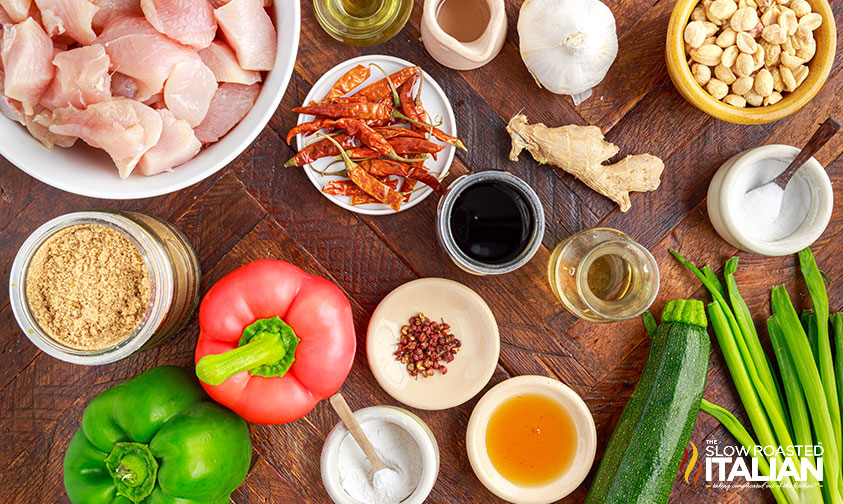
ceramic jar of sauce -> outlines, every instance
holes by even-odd
[[[504,0],[425,0],[421,26],[422,39],[425,47],[432,57],[444,66],[458,70],[470,70],[483,66],[494,58],[500,51],[506,38],[507,24]]]

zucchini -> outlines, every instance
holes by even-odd
[[[649,353],[640,380],[627,404],[611,437],[586,500],[586,504],[651,504],[666,503],[698,413],[706,381],[709,360],[710,344],[706,328],[707,323],[703,303],[695,300],[675,300],[668,302],[662,313],[662,322],[653,334]]]

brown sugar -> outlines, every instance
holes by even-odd
[[[39,325],[47,334],[59,343],[78,350],[101,350],[112,346],[129,336],[139,325],[146,311],[150,296],[149,272],[139,251],[125,236],[113,229],[100,224],[82,224],[61,229],[43,243],[33,257],[26,274],[26,296],[29,306]]]

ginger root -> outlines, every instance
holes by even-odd
[[[572,125],[550,128],[541,123],[529,125],[524,114],[516,114],[506,127],[513,141],[509,159],[516,162],[521,151],[526,148],[537,162],[544,164],[550,164],[558,167],[576,177],[592,189],[614,201],[619,205],[622,212],[628,211],[631,206],[629,191],[652,191],[658,188],[664,167],[662,160],[649,154],[631,155],[614,164],[608,165],[602,164],[619,153],[618,147],[605,141],[599,127]]]

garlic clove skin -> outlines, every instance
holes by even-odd
[[[539,86],[545,88],[554,93],[574,96],[575,105],[590,96],[592,88],[602,81],[617,56],[618,48],[615,19],[610,9],[598,0],[525,0],[519,13],[518,28],[522,59]]]

